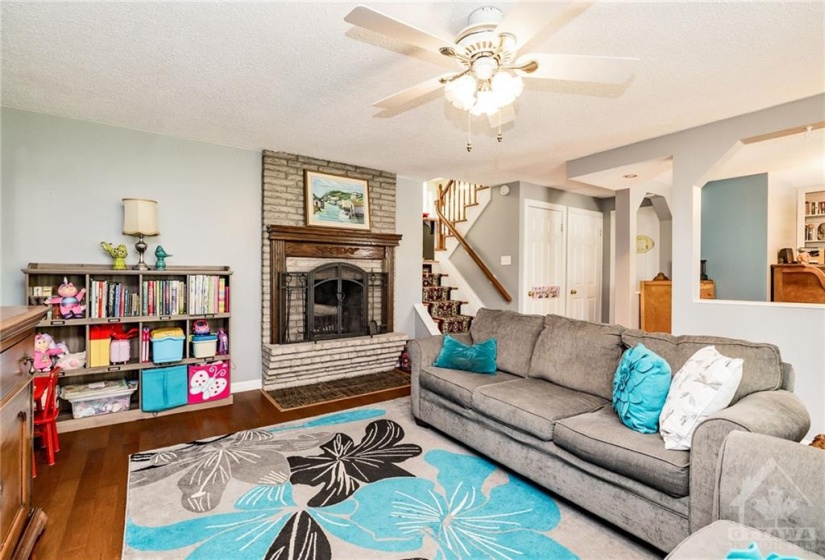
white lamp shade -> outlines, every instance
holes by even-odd
[[[157,201],[145,199],[129,198],[122,199],[124,206],[123,234],[130,235],[135,235],[154,236],[159,234],[158,221],[158,215],[157,211],[158,207]]]

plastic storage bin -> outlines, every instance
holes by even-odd
[[[153,330],[151,334],[152,350],[152,362],[157,363],[164,363],[182,360],[185,339],[182,328],[163,328]]]
[[[215,401],[229,397],[230,393],[230,362],[219,361],[207,364],[193,364],[188,367],[189,381],[189,391],[188,400],[189,404],[197,404]]]
[[[131,353],[130,341],[127,339],[112,339],[110,345],[110,364],[124,364],[130,361]]]
[[[198,358],[203,358],[214,357],[217,352],[217,346],[218,336],[214,334],[206,334],[204,335],[193,335],[191,345],[191,357]]]
[[[140,399],[141,409],[148,412],[156,412],[188,404],[188,380],[187,369],[185,365],[170,367],[149,369],[141,371],[141,386]]]
[[[61,399],[71,402],[73,418],[82,418],[118,412],[129,411],[131,394],[137,389],[137,381],[127,381],[123,379],[83,384],[62,386],[60,392]]]

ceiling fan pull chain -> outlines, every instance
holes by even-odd
[[[471,123],[472,115],[469,111],[468,114],[468,140],[466,148],[468,152],[472,152],[471,131]]]
[[[498,129],[497,140],[500,144],[501,143],[503,139],[503,137],[501,129],[501,120],[502,118],[501,113],[501,109],[499,109],[498,114]]]

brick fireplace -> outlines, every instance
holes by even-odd
[[[407,338],[404,333],[393,333],[395,250],[402,236],[395,234],[395,176],[386,172],[279,152],[264,151],[263,158],[264,237],[262,241],[263,287],[262,378],[265,391],[391,370],[396,365]],[[367,180],[371,202],[371,231],[304,226],[304,170],[314,170]]]

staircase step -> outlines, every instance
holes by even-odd
[[[427,301],[444,301],[450,299],[450,292],[455,288],[451,286],[431,286],[427,287],[424,287],[422,293],[422,300]]]
[[[465,302],[457,300],[441,300],[443,301],[426,302],[425,304],[431,317],[436,318],[446,318],[461,315],[461,307]]]
[[[447,274],[439,273],[424,272],[422,275],[422,283],[423,287],[440,286],[442,278],[448,276]]]
[[[456,315],[448,318],[434,317],[433,319],[438,325],[440,331],[445,334],[452,334],[469,332],[470,326],[473,318],[471,316],[461,315]]]

